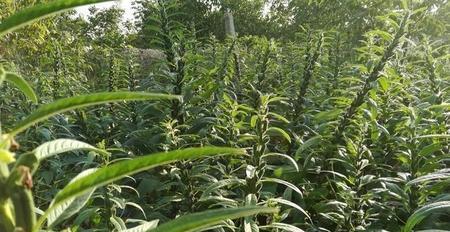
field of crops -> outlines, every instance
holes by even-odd
[[[79,16],[75,7],[108,1],[102,0],[0,0],[0,232],[80,231],[173,232],[315,232],[380,231],[401,232],[424,231],[450,231],[450,3],[445,0],[142,0],[120,2],[131,12],[126,12],[117,5],[110,8],[90,8],[88,16]],[[134,13],[135,20],[126,21],[120,16]]]

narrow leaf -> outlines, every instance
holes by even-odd
[[[432,143],[434,144],[431,144],[422,148],[418,154],[418,156],[423,157],[425,157],[434,152],[438,151],[442,148],[441,144],[437,143]]]
[[[283,223],[272,223],[272,224],[264,226],[262,226],[259,228],[266,229],[272,228],[276,229],[279,229],[286,232],[304,232],[304,231],[295,226]]]
[[[51,211],[48,212],[48,220],[47,224],[49,228],[54,226],[66,219],[75,214],[84,207],[93,193],[94,189],[80,196],[72,198],[64,202],[64,204],[61,204],[56,207],[52,207],[54,203],[54,201],[51,202],[50,207]],[[94,172],[97,169],[87,169],[79,174],[73,179],[69,182],[71,183],[77,180]]]
[[[236,178],[233,178],[229,179],[224,179],[213,183],[208,186],[204,191],[201,196],[201,198],[209,197],[208,196],[208,195],[217,190],[226,186],[237,185],[243,185],[245,184],[245,180],[240,179]]]
[[[280,184],[285,185],[285,186],[290,188],[296,192],[301,196],[303,196],[303,195],[299,188],[297,187],[293,184],[284,180],[279,179],[275,178],[265,178],[261,180],[264,182],[272,182]]]
[[[5,80],[16,86],[25,96],[35,103],[38,103],[37,97],[34,91],[28,83],[28,82],[21,77],[16,74],[8,72],[5,75]]]
[[[54,115],[60,113],[78,108],[112,102],[122,101],[127,100],[147,100],[170,99],[179,99],[178,96],[162,94],[157,94],[141,92],[104,92],[79,96],[77,96],[58,100],[54,102],[40,107],[17,125],[14,128],[9,134],[12,137],[23,131],[29,127]]]
[[[289,206],[294,208],[298,210],[304,214],[311,222],[312,220],[309,215],[303,208],[296,204],[288,200],[287,200],[280,198],[272,198],[268,200],[271,201],[272,201]]]
[[[291,139],[288,133],[282,129],[277,127],[270,127],[269,129],[268,127],[267,133],[270,135],[280,135],[286,139],[289,143],[291,143]]]
[[[407,185],[411,185],[431,181],[439,180],[450,179],[450,169],[443,169],[436,172],[424,175],[416,178],[408,182]]]
[[[128,229],[120,231],[122,232],[145,232],[155,228],[158,226],[159,220],[152,220],[152,221],[144,223],[144,224]]]
[[[195,232],[207,227],[218,224],[224,220],[230,219],[234,219],[262,213],[274,213],[278,210],[274,208],[260,207],[243,207],[241,208],[234,208],[226,209],[210,210],[198,213],[191,214],[184,216],[182,216],[170,222],[164,224],[150,231],[153,232]]]
[[[204,147],[200,148],[191,148],[167,152],[163,152],[135,158],[135,159],[118,162],[106,167],[101,168],[92,173],[77,180],[69,184],[56,195],[54,201],[54,205],[46,211],[46,214],[40,218],[36,228],[40,228],[46,217],[54,208],[66,203],[66,201],[70,200],[94,189],[98,187],[103,186],[121,178],[158,166],[181,160],[198,158],[203,156],[223,154],[233,154],[240,155],[245,154],[245,150],[232,148],[208,147]]]
[[[424,135],[413,138],[416,139],[420,139],[431,138],[435,138],[440,139],[438,138],[449,139],[450,137],[450,135],[448,134],[431,134],[429,135]]]
[[[289,161],[296,170],[298,172],[299,172],[299,168],[297,162],[291,157],[285,154],[279,153],[266,153],[268,154],[264,154],[261,158],[263,158],[271,156],[277,156],[285,159]]]
[[[450,201],[439,201],[424,206],[424,207],[420,208],[417,210],[409,217],[405,226],[403,229],[403,232],[409,232],[413,231],[413,228],[424,219],[431,214],[439,211],[444,210],[450,209]]]
[[[319,144],[322,140],[322,136],[318,135],[311,138],[306,141],[301,145],[300,146],[297,150],[295,154],[295,158],[298,159],[300,158],[303,152],[304,151],[310,147]]]
[[[93,146],[86,143],[75,140],[69,139],[58,139],[48,142],[44,143],[36,148],[34,151],[36,158],[40,161],[47,158],[61,153],[73,151],[78,150],[88,150],[97,152],[103,154],[107,154],[107,152],[103,150],[97,148]]]

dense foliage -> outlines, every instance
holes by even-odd
[[[91,0],[23,1],[0,0],[0,217],[0,231],[8,232],[20,227],[25,231],[52,230],[87,231],[212,231],[218,232],[296,231],[447,231],[450,227],[450,170],[448,166],[450,150],[450,66],[449,45],[450,5],[447,0],[350,0],[334,1],[310,0],[135,0],[136,22],[123,22],[121,8],[102,9],[91,8],[88,18],[78,17],[75,12],[67,12],[31,22],[38,16],[61,9],[100,1]],[[233,13],[237,36],[227,36],[223,18]],[[20,30],[16,27],[26,21],[27,25]]]

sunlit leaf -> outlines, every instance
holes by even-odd
[[[7,72],[5,75],[5,80],[13,84],[32,101],[35,103],[37,103],[37,97],[34,91],[31,87],[23,78],[18,75],[13,73]]]
[[[10,17],[2,21],[0,25],[0,37],[7,33],[18,29],[19,28],[32,23],[35,21],[40,19],[62,11],[67,10],[79,6],[102,2],[111,1],[112,0],[53,0],[55,1],[48,2],[44,4],[39,4],[25,9],[18,12],[14,14]]]
[[[413,228],[432,213],[436,213],[441,211],[450,209],[450,201],[438,201],[424,206],[415,211],[408,219],[405,226],[402,231],[405,232],[409,232],[413,231]]]
[[[234,219],[248,216],[257,214],[270,213],[268,214],[277,212],[277,209],[273,208],[261,207],[243,207],[241,208],[220,209],[216,210],[208,210],[203,212],[191,214],[184,216],[182,216],[170,222],[163,224],[155,229],[149,231],[152,232],[195,232],[207,227],[217,224],[224,220],[229,219]]]
[[[150,100],[154,100],[181,99],[177,96],[161,94],[157,94],[142,92],[102,92],[104,93],[99,93],[77,96],[58,100],[54,102],[40,107],[23,120],[17,124],[9,134],[12,137],[21,132],[29,127],[54,115],[60,113],[78,108],[101,104],[112,102],[123,101]]]
[[[53,209],[62,205],[76,197],[80,196],[99,187],[103,186],[114,181],[133,174],[152,168],[179,160],[199,158],[203,156],[225,154],[231,154],[240,155],[245,154],[245,150],[241,149],[214,147],[204,147],[200,148],[191,148],[167,152],[158,153],[150,155],[138,157],[133,159],[117,162],[109,166],[101,168],[90,174],[82,177],[70,183],[55,196],[53,205],[47,210],[45,215],[40,218],[37,228],[40,228],[46,217]]]
[[[57,154],[78,150],[86,150],[93,151],[97,152],[101,154],[107,154],[107,152],[103,150],[97,148],[93,146],[86,143],[75,140],[69,139],[58,139],[48,142],[44,143],[37,147],[34,151],[34,153],[38,160],[42,160]]]

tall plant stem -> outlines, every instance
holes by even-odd
[[[380,74],[383,70],[386,64],[391,58],[394,54],[395,50],[399,43],[400,39],[405,33],[410,14],[406,13],[402,20],[399,28],[393,40],[389,45],[385,51],[381,59],[369,75],[364,84],[362,88],[357,94],[343,116],[339,122],[336,130],[334,136],[335,141],[339,141],[350,121],[354,116],[358,109],[364,102],[365,97],[372,88],[372,82],[376,81],[380,76]]]

